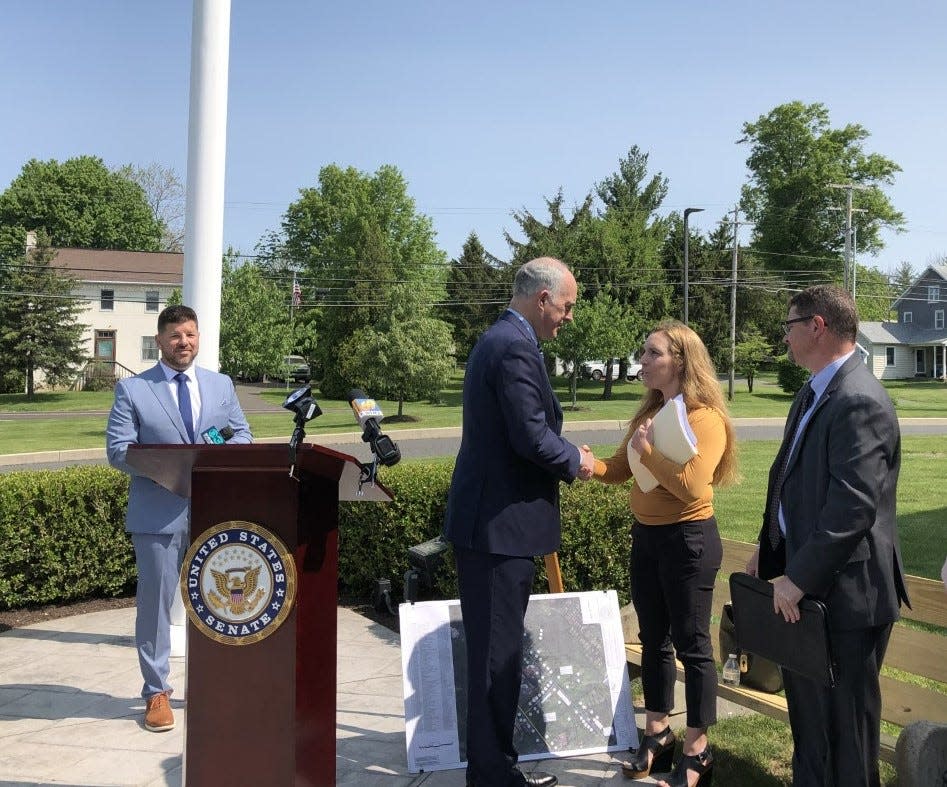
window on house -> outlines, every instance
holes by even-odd
[[[158,347],[154,336],[143,336],[141,340],[141,360],[146,361],[158,361]]]
[[[895,347],[891,346],[885,347],[886,355],[886,366],[895,366]]]
[[[937,310],[934,314],[934,328],[938,330],[943,330],[945,323],[945,314],[944,310]]]
[[[940,289],[939,285],[928,285],[928,297],[927,299],[929,303],[939,302],[939,293]]]
[[[909,311],[905,311],[902,315],[902,323],[913,323],[913,313]]]
[[[146,312],[159,312],[159,292],[155,290],[149,290],[145,292],[145,308]]]
[[[114,311],[114,289],[100,289],[100,310],[105,311]]]

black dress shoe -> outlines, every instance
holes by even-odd
[[[530,774],[524,774],[525,784],[528,787],[553,787],[558,784],[558,779],[555,775],[540,771],[536,771]]]
[[[558,783],[558,778],[554,775],[540,771],[536,771],[531,774],[520,774],[523,780],[511,782],[519,787],[524,784],[527,787],[555,787]],[[468,777],[466,781],[467,787],[480,787],[482,782]]]

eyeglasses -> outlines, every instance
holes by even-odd
[[[793,318],[780,322],[785,335],[789,334],[792,325],[796,323],[803,322],[813,319],[814,315]]]

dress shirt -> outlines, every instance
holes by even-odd
[[[194,422],[191,427],[197,437],[197,425],[200,420],[201,404],[200,393],[196,375],[196,368],[193,364],[182,372],[189,378],[187,387],[190,395],[192,413]],[[178,383],[174,378],[178,371],[166,365],[163,361],[158,361],[168,383],[171,396],[176,406],[178,405]]]
[[[790,447],[788,460],[791,456],[813,413],[818,402],[828,386],[840,368],[851,356],[856,350],[852,351],[833,361],[811,377],[808,382],[814,394],[812,403],[808,410],[802,414]],[[780,501],[778,512],[778,519],[781,532],[786,535],[786,526],[781,501]]]

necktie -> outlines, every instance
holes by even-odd
[[[810,384],[806,382],[800,393],[790,426],[786,431],[782,445],[777,460],[779,468],[772,491],[768,513],[768,535],[772,548],[776,549],[782,535],[780,531],[778,518],[781,490],[783,485],[791,447],[802,416],[811,406],[814,399],[814,392]]]
[[[174,377],[178,385],[178,407],[186,429],[190,442],[194,443],[193,418],[190,396],[187,383],[189,378],[182,372],[178,372]]]

